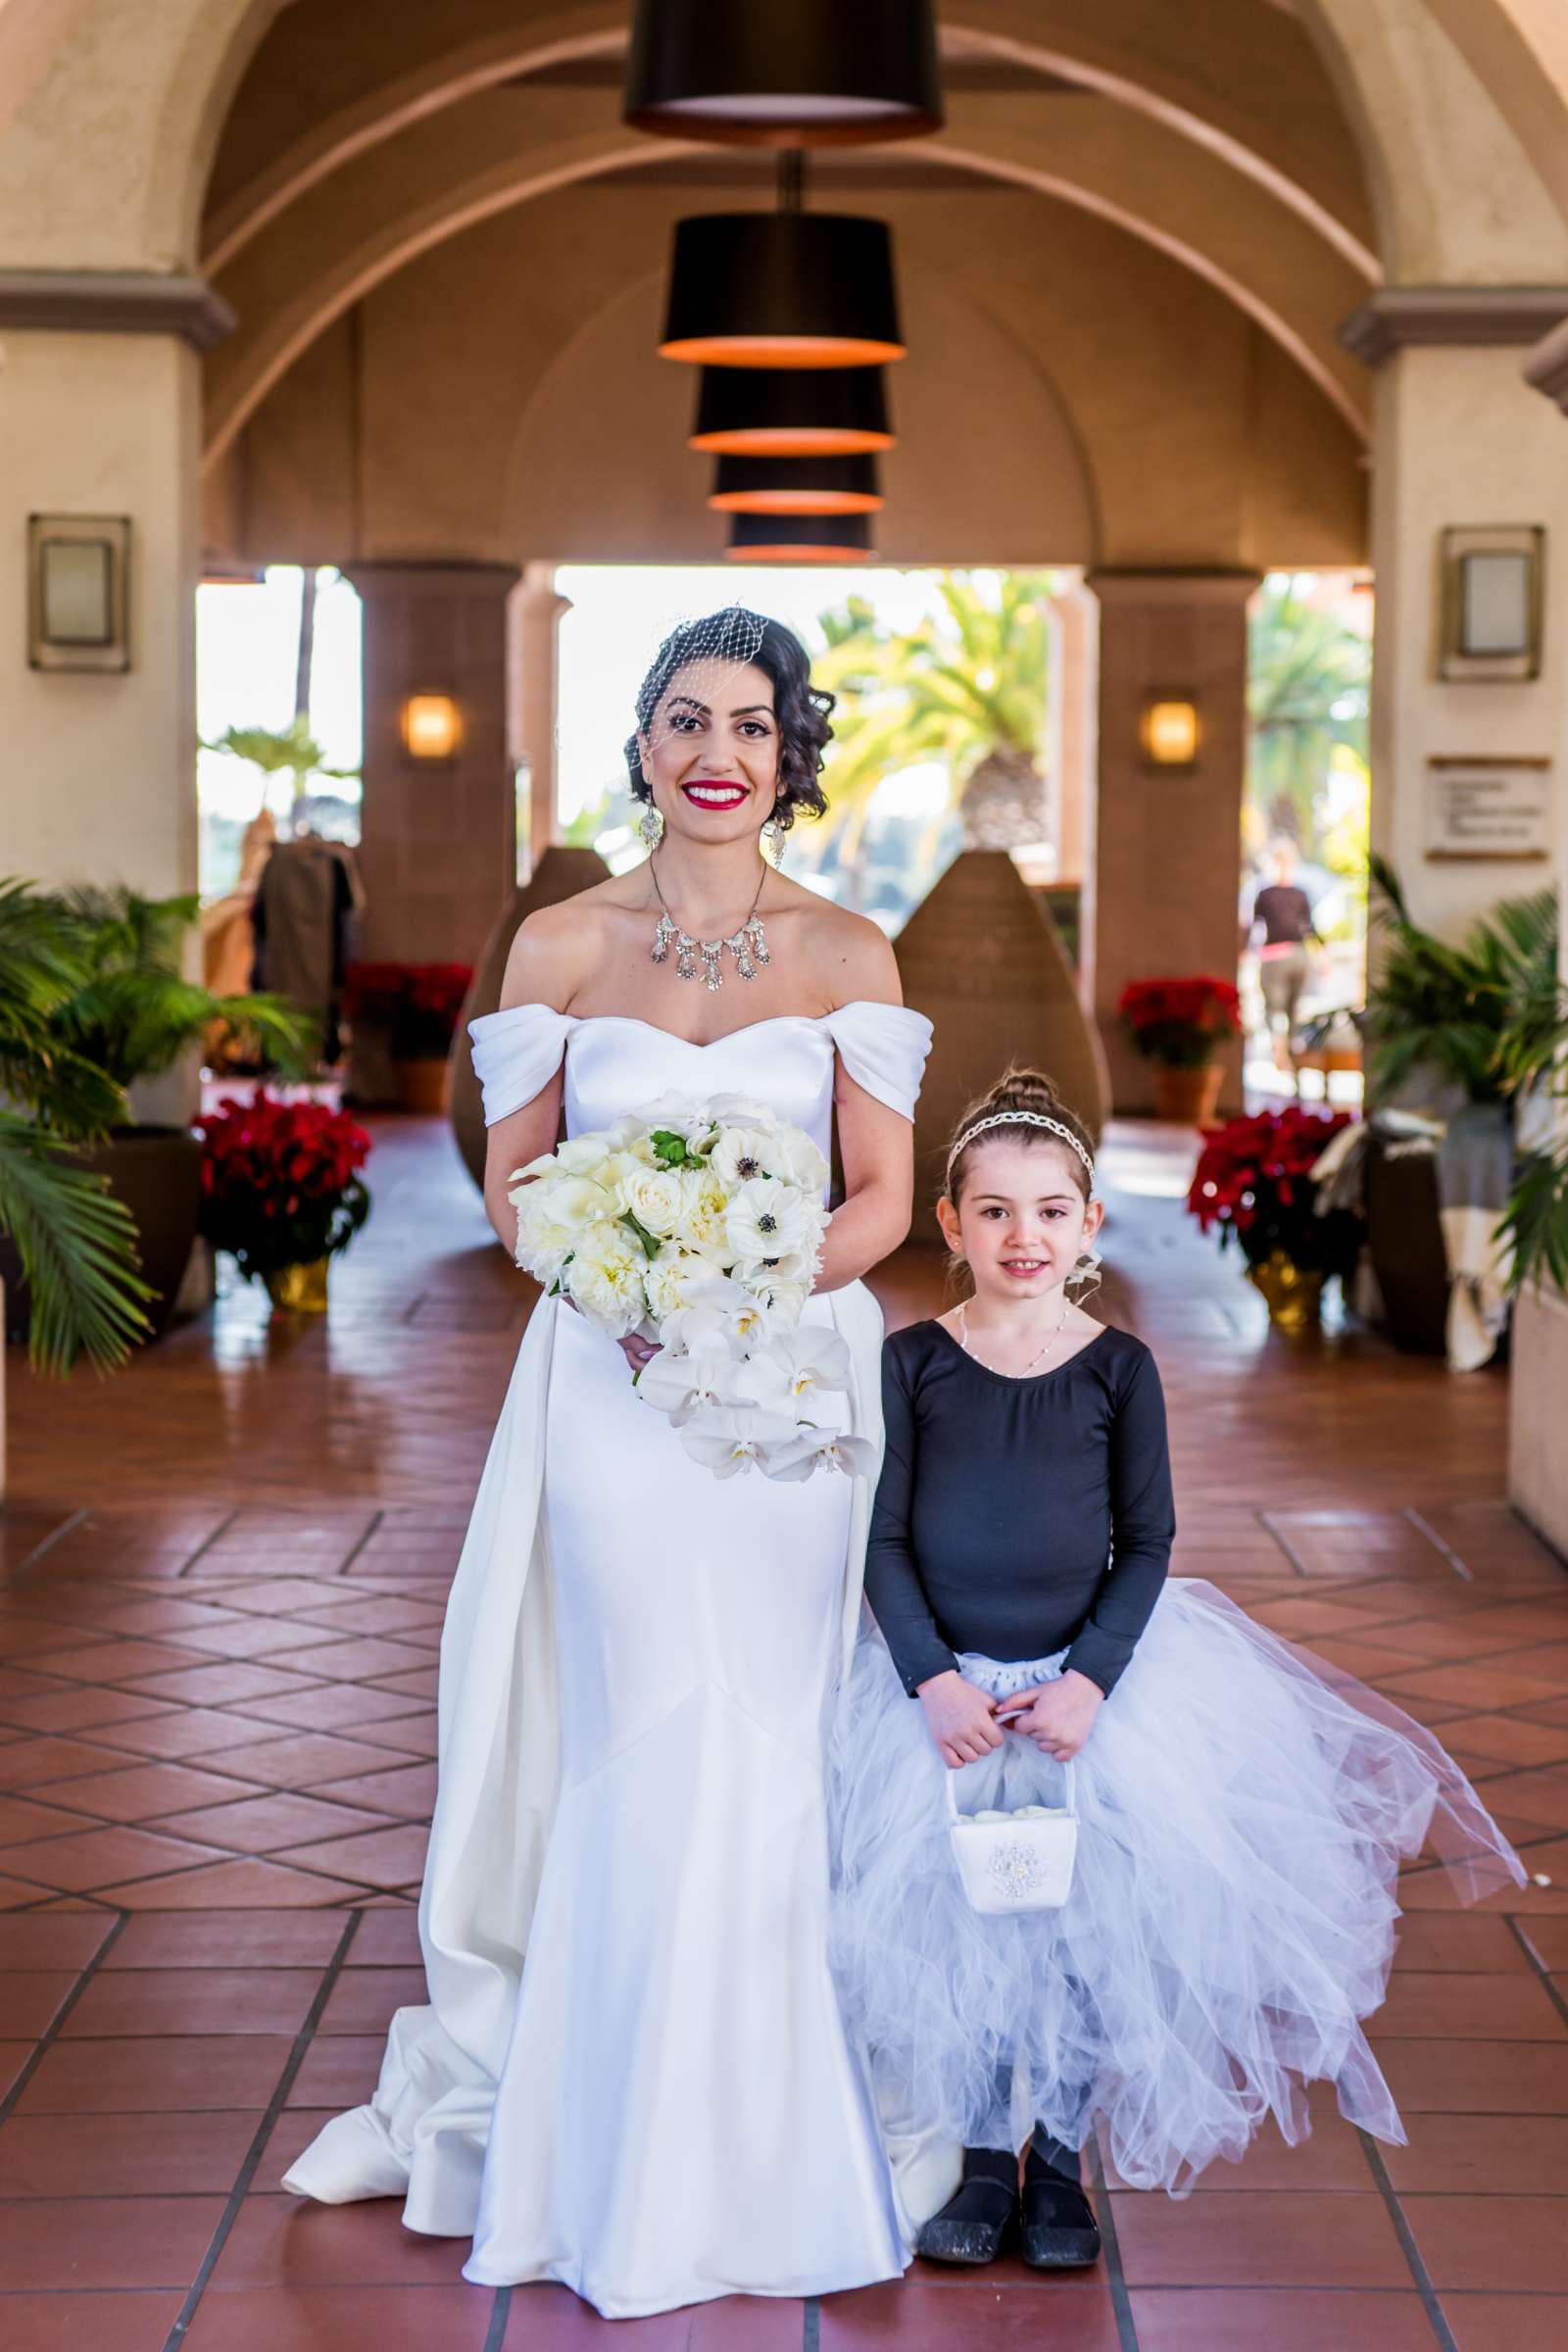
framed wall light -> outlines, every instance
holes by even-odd
[[[131,520],[124,516],[72,516],[31,514],[28,519],[28,663],[35,669],[122,673],[130,668],[130,585]]]
[[[1536,678],[1541,672],[1544,618],[1544,530],[1539,525],[1450,526],[1442,532],[1437,676],[1446,681],[1512,682]]]
[[[423,761],[449,760],[454,757],[462,741],[462,722],[458,705],[451,695],[438,692],[421,692],[409,696],[403,705],[402,731],[405,748],[412,759]]]
[[[1190,691],[1162,690],[1146,697],[1140,718],[1140,741],[1146,764],[1162,769],[1192,768],[1196,763],[1202,734],[1198,704]]]

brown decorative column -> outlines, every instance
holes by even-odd
[[[364,602],[365,767],[360,862],[367,896],[360,944],[365,959],[475,962],[515,886],[516,838],[509,682],[509,599],[520,575],[514,567],[496,563],[362,563],[344,566]],[[451,753],[439,758],[416,758],[404,738],[405,703],[418,695],[447,695],[456,707],[460,735]]]
[[[517,745],[530,769],[528,831],[529,871],[535,871],[558,836],[557,792],[557,748],[560,623],[572,602],[556,590],[553,564],[529,563],[525,567],[522,584],[514,601],[514,646],[517,668]]]
[[[1109,1061],[1114,1108],[1121,1113],[1152,1109],[1152,1068],[1126,1045],[1114,1007],[1128,980],[1208,972],[1233,979],[1237,965],[1241,809],[1246,758],[1247,605],[1259,577],[1245,572],[1098,571],[1088,577],[1100,604],[1099,746],[1093,918],[1094,1010]],[[1146,705],[1160,698],[1189,699],[1198,707],[1199,736],[1195,759],[1188,766],[1152,766],[1143,748],[1141,729]],[[1241,1053],[1239,1040],[1226,1058],[1221,1107],[1241,1108]]]

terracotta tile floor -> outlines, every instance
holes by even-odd
[[[374,1216],[342,1265],[324,1325],[271,1330],[261,1298],[239,1287],[111,1383],[35,1384],[10,1351],[11,1498],[0,1513],[0,2340],[13,2352],[114,2342],[121,2352],[566,2352],[612,2332],[562,2289],[473,2290],[459,2276],[466,2245],[405,2232],[394,2200],[326,2211],[281,2196],[277,2177],[329,2112],[370,2090],[389,2014],[420,1989],[414,1907],[434,1777],[434,1667],[444,1595],[526,1309],[443,1129],[433,1121],[376,1121]],[[616,2329],[648,2352],[865,2352],[967,2344],[1079,2352],[1543,2352],[1568,2335],[1568,1576],[1504,1507],[1505,1375],[1456,1377],[1340,1326],[1302,1347],[1269,1335],[1260,1301],[1182,1216],[1190,1140],[1174,1130],[1125,1126],[1108,1142],[1105,1312],[1155,1346],[1171,1405],[1180,1523],[1177,1569],[1210,1576],[1272,1628],[1394,1692],[1464,1760],[1544,1882],[1485,1912],[1460,1912],[1430,1869],[1411,1872],[1395,1984],[1375,2036],[1410,2132],[1403,2149],[1364,2142],[1318,2097],[1313,2136],[1293,2150],[1271,2134],[1179,2204],[1098,2179],[1108,2255],[1096,2274],[1046,2281],[1013,2260],[981,2277],[916,2269],[904,2283],[823,2301],[726,2302]],[[933,1254],[907,1250],[877,1284],[894,1323],[931,1310],[942,1277]]]

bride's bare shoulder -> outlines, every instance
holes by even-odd
[[[634,905],[624,877],[609,876],[568,898],[535,909],[526,916],[514,936],[499,997],[503,1008],[521,1004],[543,1004],[564,1011],[601,961],[617,922],[623,922]]]
[[[831,1006],[835,1007],[859,1000],[900,1005],[903,1001],[901,979],[890,940],[870,918],[818,899],[807,917],[807,943],[813,964],[821,974]]]

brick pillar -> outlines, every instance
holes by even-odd
[[[509,685],[509,599],[520,575],[514,566],[488,563],[364,563],[344,566],[365,604],[363,656],[365,749],[361,865],[367,895],[360,952],[368,959],[475,961],[515,884],[514,769]],[[403,710],[409,695],[448,693],[459,707],[462,733],[455,755],[442,760],[416,759],[403,743]]]
[[[572,603],[555,589],[553,564],[529,563],[513,606],[517,685],[517,742],[530,769],[528,833],[529,872],[536,871],[545,853],[559,838],[557,800],[558,768],[559,624]]]
[[[1152,1068],[1125,1043],[1114,1007],[1130,979],[1208,972],[1234,979],[1237,964],[1241,812],[1247,743],[1247,604],[1258,581],[1255,573],[1098,571],[1088,577],[1100,604],[1099,742],[1093,926],[1094,1011],[1104,1043],[1117,1113],[1152,1109]],[[1198,703],[1201,741],[1191,768],[1152,768],[1141,750],[1140,721],[1148,698],[1188,695]],[[1241,1040],[1226,1057],[1222,1108],[1241,1108]]]

